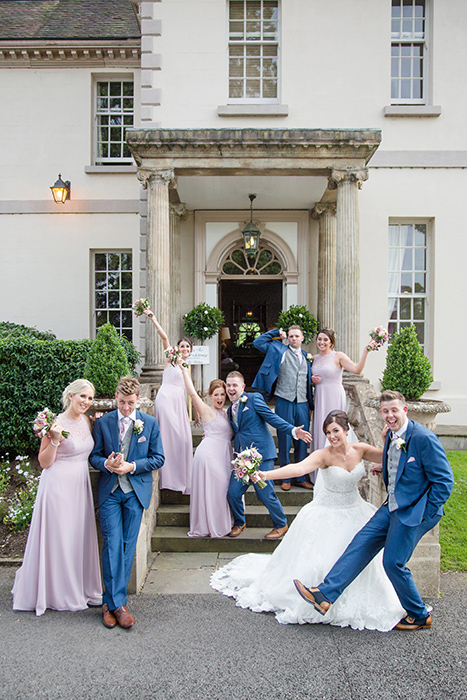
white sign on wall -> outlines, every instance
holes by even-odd
[[[187,360],[187,364],[192,365],[205,365],[210,363],[209,347],[205,346],[193,346],[193,350]]]

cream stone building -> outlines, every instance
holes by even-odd
[[[434,382],[426,396],[447,401],[453,412],[438,417],[438,423],[467,424],[467,377],[461,361],[467,341],[465,302],[467,147],[465,131],[467,52],[467,7],[463,0],[211,0],[7,2],[0,0],[0,152],[1,318],[54,331],[61,338],[94,337],[99,326],[108,320],[137,343],[144,354],[143,378],[157,382],[162,365],[162,348],[151,327],[131,316],[131,299],[149,296],[160,321],[174,343],[182,332],[182,316],[202,300],[223,309],[227,321],[222,335],[250,382],[260,361],[248,341],[252,333],[274,327],[280,308],[304,303],[322,324],[335,327],[339,348],[357,360],[372,328],[381,324],[392,330],[413,322],[433,368]],[[259,253],[246,256],[242,230],[250,220],[250,194],[255,194],[252,220],[261,232]],[[204,371],[204,384],[220,374],[220,336],[208,341],[211,361]],[[385,350],[370,356],[364,373],[376,388],[384,366]],[[70,199],[56,205],[49,191],[59,174],[72,185]]]

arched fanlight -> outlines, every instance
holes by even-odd
[[[256,194],[249,194],[250,204],[250,221],[242,231],[244,242],[244,248],[247,255],[252,255],[257,253],[259,249],[259,241],[261,233],[257,226],[253,222],[253,202],[256,197]]]
[[[71,185],[70,181],[64,182],[61,178],[61,174],[59,174],[58,178],[54,185],[50,188],[55,202],[58,203],[65,203],[66,200],[70,199]]]

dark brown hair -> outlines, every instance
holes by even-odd
[[[326,433],[326,430],[329,425],[334,422],[341,426],[346,432],[350,429],[348,415],[344,411],[338,410],[332,410],[326,417],[323,423],[323,432]]]
[[[334,349],[336,341],[335,336],[335,332],[331,329],[327,328],[323,328],[318,331],[317,337],[322,333],[326,335],[330,340],[332,349]]]
[[[177,346],[179,346],[181,342],[185,341],[186,342],[190,345],[192,351],[193,347],[193,344],[189,338],[185,336],[181,338],[180,339],[177,343]]]

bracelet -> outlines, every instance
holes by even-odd
[[[60,442],[57,444],[54,443],[52,437],[51,440],[51,445],[55,447],[55,448],[59,448],[58,447],[60,444]]]

